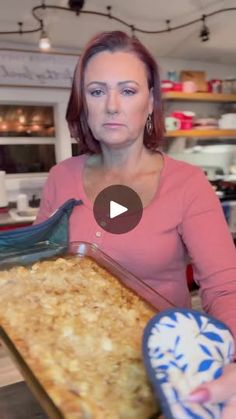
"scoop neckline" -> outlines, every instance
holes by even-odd
[[[82,163],[80,167],[80,171],[79,175],[81,188],[80,189],[81,192],[80,195],[84,205],[88,208],[93,209],[93,204],[89,198],[88,198],[84,188],[84,184],[83,179],[84,179],[83,175],[85,166],[87,161],[90,156],[89,154],[83,154],[85,155],[79,157],[82,158]],[[160,193],[161,187],[162,189],[163,180],[165,176],[167,163],[167,155],[163,152],[159,150],[158,149],[158,153],[161,154],[163,161],[163,166],[160,172],[160,177],[157,189],[152,199],[148,205],[143,208],[143,211],[147,211],[151,207],[158,197]]]

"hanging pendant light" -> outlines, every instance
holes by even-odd
[[[39,46],[40,50],[42,50],[46,51],[50,49],[51,47],[51,43],[50,39],[47,34],[45,30],[43,29],[41,33],[41,35],[39,41]]]
[[[206,16],[204,15],[202,15],[202,20],[203,24],[201,29],[200,31],[200,35],[199,35],[201,39],[202,42],[205,42],[209,40],[210,38],[210,31],[206,24]]]

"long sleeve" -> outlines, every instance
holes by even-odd
[[[179,231],[187,248],[193,264],[194,279],[199,285],[204,309],[210,314],[222,320],[230,327],[236,339],[236,250],[232,239],[219,201],[203,172],[199,171],[186,183],[183,204],[183,216]]]
[[[73,198],[77,199],[81,199],[81,195],[79,192],[79,185],[81,184],[81,180],[80,171],[83,166],[84,156],[80,156],[67,159],[59,163],[53,167],[50,171],[47,179],[44,186],[38,214],[35,223],[36,224],[46,220],[48,218],[62,205],[69,199]]]

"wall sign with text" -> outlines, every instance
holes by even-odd
[[[53,87],[66,88],[70,88],[75,67],[79,56],[73,55],[35,52],[4,49],[0,49],[0,85],[23,86]]]

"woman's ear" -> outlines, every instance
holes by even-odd
[[[153,113],[153,106],[154,100],[153,91],[153,87],[151,87],[151,89],[149,91],[149,100],[148,113],[151,114]]]

